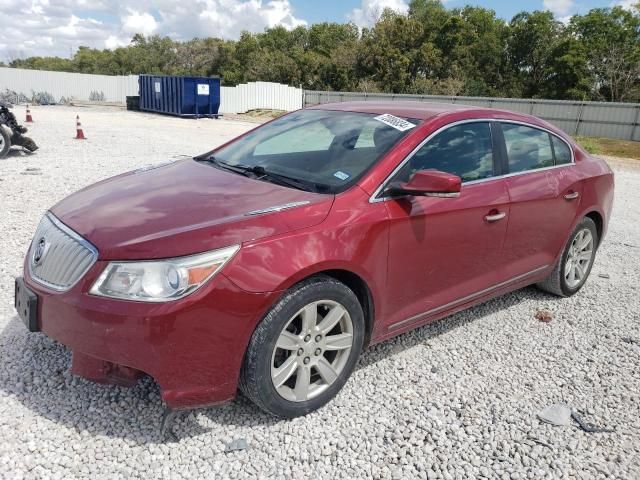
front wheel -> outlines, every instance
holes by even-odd
[[[333,398],[346,382],[355,366],[362,348],[364,333],[364,317],[362,308],[355,294],[345,285],[331,277],[319,276],[302,282],[290,290],[271,310],[257,327],[249,343],[240,377],[240,390],[262,409],[276,416],[291,418],[306,414],[323,406]]]
[[[566,297],[571,296],[581,289],[590,274],[594,261],[599,239],[596,226],[592,219],[585,217],[577,225],[569,238],[558,263],[549,276],[537,285],[540,289],[559,296]]]

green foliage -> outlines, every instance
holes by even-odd
[[[591,154],[599,155],[603,155],[640,160],[640,149],[637,141],[623,140],[595,137],[589,137],[579,136],[575,138],[581,146]]]
[[[244,32],[236,42],[211,37],[179,42],[166,37],[135,35],[128,46],[111,50],[100,50],[81,46],[71,59],[52,57],[34,57],[11,61],[10,67],[114,75],[139,73],[203,76],[222,76],[224,85],[232,85],[249,81],[269,81],[322,90],[512,97],[624,101],[640,101],[640,4],[631,12],[620,7],[595,9],[584,15],[573,16],[567,25],[557,21],[550,12],[521,12],[508,23],[498,18],[493,10],[474,6],[448,9],[439,0],[411,0],[407,15],[386,10],[372,28],[360,30],[353,24],[321,23],[288,31],[280,26],[255,34]]]
[[[640,87],[640,2],[636,7],[635,13],[616,6],[611,9],[594,9],[584,16],[576,16],[571,19],[570,30],[582,44],[588,55],[587,69],[593,80],[593,93],[596,98],[614,101],[624,101],[634,97],[639,99]]]
[[[597,154],[601,153],[597,143],[594,138],[588,137],[580,136],[575,138],[581,146],[590,154]]]

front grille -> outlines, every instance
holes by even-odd
[[[56,219],[51,213],[47,213],[42,219],[37,229],[28,253],[28,264],[30,274],[33,280],[43,285],[58,291],[66,291],[76,284],[95,262],[98,256],[97,249],[90,243]]]

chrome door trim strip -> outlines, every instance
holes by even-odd
[[[269,213],[278,212],[285,210],[294,208],[305,205],[310,204],[310,201],[306,200],[304,201],[300,201],[283,204],[269,207],[261,209],[255,210],[245,213],[245,216],[251,216]]]
[[[410,159],[428,142],[435,136],[443,131],[461,124],[485,122],[504,123],[517,124],[544,131],[559,139],[567,145],[571,153],[571,162],[566,164],[557,165],[519,172],[510,173],[466,182],[462,182],[463,186],[486,182],[514,176],[532,173],[575,165],[575,155],[572,147],[566,140],[547,128],[521,121],[503,119],[487,118],[480,118],[476,119],[466,119],[450,123],[441,127],[430,134],[403,159],[385,179],[373,193],[369,199],[369,203],[383,202],[392,197],[378,197],[382,192],[387,184]]]
[[[523,175],[528,174],[538,173],[538,172],[556,169],[568,167],[575,165],[574,163],[568,163],[566,164],[556,165],[552,166],[539,168],[537,169],[518,172],[509,173],[498,176],[475,180],[463,183],[463,185],[472,185],[500,179]]]
[[[420,318],[425,317],[440,312],[449,308],[474,299],[492,291],[516,282],[543,270],[549,267],[549,265],[544,265],[528,272],[514,277],[510,279],[471,294],[435,308],[426,311],[403,320],[390,325],[387,329],[390,330],[411,322]]]

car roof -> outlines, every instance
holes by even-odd
[[[321,104],[308,108],[314,109],[346,111],[362,113],[383,114],[390,114],[398,117],[411,118],[426,120],[436,116],[453,113],[465,112],[472,112],[477,113],[484,112],[491,113],[491,117],[499,113],[503,113],[509,117],[517,117],[531,121],[534,117],[510,111],[479,107],[461,104],[439,103],[408,101],[398,100],[400,101],[359,101]]]

